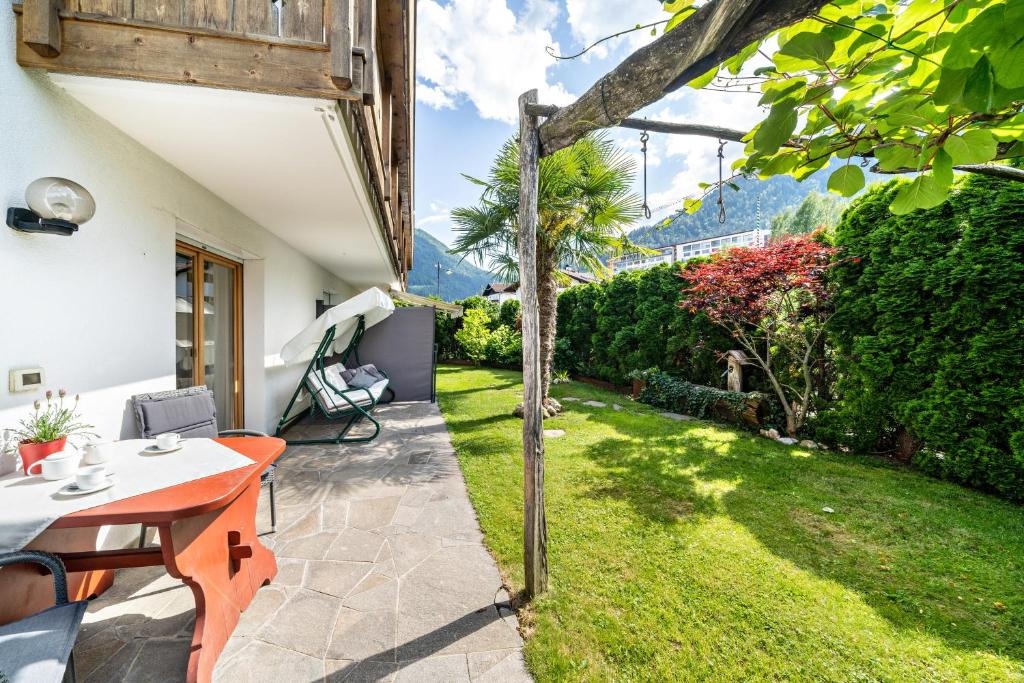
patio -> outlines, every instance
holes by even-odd
[[[486,549],[445,425],[435,404],[406,403],[383,406],[377,411],[384,426],[380,438],[369,444],[290,447],[278,461],[277,484],[278,532],[261,536],[277,557],[279,571],[272,584],[261,589],[241,619],[219,661],[215,678],[222,681],[362,681],[366,680],[527,681],[517,621],[495,563]],[[194,609],[192,592],[157,568],[119,571],[114,587],[91,604],[75,649],[80,681],[162,681],[182,679],[188,655]],[[260,498],[259,529],[270,528],[266,494]],[[288,436],[313,435],[318,426],[297,426]]]

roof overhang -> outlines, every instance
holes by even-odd
[[[331,273],[356,287],[398,287],[401,283],[378,217],[371,204],[364,174],[337,101],[285,96],[180,85],[51,73],[50,77],[76,99]],[[213,233],[223,226],[197,226]]]

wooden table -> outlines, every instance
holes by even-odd
[[[97,592],[110,584],[102,578],[114,569],[162,565],[192,589],[196,606],[196,617],[186,681],[210,681],[217,660],[240,617],[260,587],[270,582],[278,571],[274,554],[259,541],[255,524],[261,473],[285,451],[285,441],[272,437],[234,437],[215,440],[255,461],[253,465],[72,513],[57,520],[28,547],[58,552],[81,591]],[[158,529],[160,546],[140,549],[76,550],[66,544],[72,538],[80,545],[95,540],[99,526],[140,523]],[[3,590],[6,595],[43,595],[45,606],[52,605],[52,590],[15,592],[9,581],[15,577],[3,574]]]

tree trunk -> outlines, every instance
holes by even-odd
[[[547,403],[549,396],[556,331],[557,311],[557,291],[555,254],[541,243],[538,237],[537,281],[538,293],[541,380],[542,402]]]

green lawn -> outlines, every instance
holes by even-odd
[[[527,664],[539,680],[634,680],[981,681],[1024,680],[1024,508],[886,464],[875,458],[794,449],[709,423],[670,421],[639,403],[577,383],[553,387],[553,395],[606,401],[606,409],[566,402],[564,415],[545,423],[568,434],[545,443],[551,591],[521,613],[530,633],[526,649]],[[518,372],[442,366],[438,379],[439,400],[488,543],[514,590],[522,586],[522,512],[521,421],[509,415],[522,396]]]

